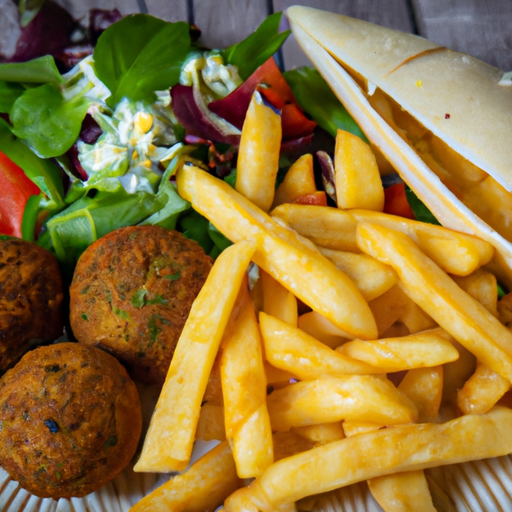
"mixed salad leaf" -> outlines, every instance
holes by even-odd
[[[265,101],[281,115],[283,138],[279,177],[283,177],[293,160],[306,151],[318,151],[320,165],[327,170],[337,128],[347,130],[365,139],[362,132],[316,70],[302,68],[282,73],[272,58],[289,35],[289,31],[279,32],[281,13],[272,14],[246,39],[226,49],[208,50],[200,47],[191,35],[196,31],[184,22],[171,23],[143,14],[129,16],[107,26],[119,16],[103,11],[95,17],[106,22],[107,29],[94,33],[98,43],[70,69],[64,72],[59,54],[40,56],[26,62],[9,62],[0,65],[0,151],[34,187],[15,179],[11,167],[0,168],[0,172],[12,188],[21,193],[16,216],[18,227],[0,226],[3,233],[33,240],[50,250],[69,271],[85,248],[108,232],[123,226],[139,224],[153,224],[180,231],[199,242],[213,258],[231,244],[220,232],[178,195],[173,177],[180,166],[189,160],[235,185],[237,148],[246,111],[254,91],[259,91]],[[23,2],[25,31],[43,22],[47,4]],[[0,202],[0,215],[4,216],[9,206]]]

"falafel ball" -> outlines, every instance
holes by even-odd
[[[34,243],[15,238],[0,239],[0,373],[13,366],[29,348],[31,344],[37,341],[51,341],[63,334],[63,316],[62,312],[63,292],[62,279],[56,258],[48,251]]]
[[[142,420],[140,401],[136,387],[121,364],[112,356],[101,350],[76,343],[60,343],[35,349],[27,353],[14,368],[8,371],[0,381],[0,465],[27,490],[40,497],[64,498],[84,496],[109,482],[127,465],[135,452],[141,432]]]
[[[212,266],[212,260],[196,242],[188,239],[178,232],[155,226],[136,226],[122,228],[112,232],[99,239],[82,254],[76,267],[70,291],[70,321],[73,332],[79,342],[103,348],[117,357],[127,368],[133,379],[148,384],[163,384],[176,345],[194,300],[202,287]]]

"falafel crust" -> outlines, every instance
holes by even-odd
[[[0,239],[0,373],[13,366],[29,348],[33,341],[51,341],[63,334],[64,327],[62,310],[63,294],[62,279],[56,258],[51,253],[34,243],[15,238]]]
[[[212,260],[195,241],[188,239],[178,232],[155,226],[133,226],[116,230],[99,239],[82,254],[76,267],[70,291],[70,321],[73,332],[79,342],[107,350],[121,361],[135,380],[148,384],[163,384],[178,340],[193,302],[203,285],[212,266]]]
[[[27,353],[16,366],[5,374],[0,382],[0,464],[23,488],[40,497],[62,498],[79,497],[90,493],[112,480],[129,462],[136,450],[142,427],[142,417],[139,396],[135,385],[119,362],[104,351],[74,343],[60,343],[39,348]]]

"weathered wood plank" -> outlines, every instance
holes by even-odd
[[[188,13],[187,0],[145,0],[148,13],[165,20],[174,22],[179,21],[188,21]]]
[[[257,28],[269,13],[266,0],[194,0],[194,22],[202,31],[202,40],[205,45],[211,48],[219,48],[226,47],[243,39]]]
[[[407,5],[407,0],[381,0],[377,2],[369,0],[273,0],[274,11],[285,11],[290,5],[305,5],[357,18],[407,32],[411,32],[413,28]],[[302,52],[292,35],[285,44],[283,48],[284,64],[287,69],[303,65],[310,65],[309,61]]]
[[[109,10],[116,8],[120,10],[121,14],[125,15],[140,12],[137,0],[125,0],[121,1],[113,0],[54,0],[66,9],[76,19],[82,21],[86,24],[88,23],[88,14],[90,9],[95,8]]]
[[[0,54],[10,58],[14,54],[16,47],[16,42],[20,35],[21,31],[19,24],[19,15],[17,6],[10,0],[0,0]]]
[[[439,44],[471,55],[506,71],[512,70],[512,2],[508,0],[413,0],[419,33],[425,37]]]

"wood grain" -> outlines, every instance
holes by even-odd
[[[187,0],[145,0],[148,13],[165,20],[174,22],[177,21],[188,21],[188,13]]]
[[[116,8],[124,15],[140,12],[138,4],[136,0],[125,0],[121,1],[111,0],[54,0],[66,9],[76,19],[82,21],[86,24],[88,23],[88,14],[90,9],[95,8],[109,10]]]
[[[506,71],[512,70],[512,1],[508,0],[412,0],[416,15],[419,33],[425,37],[439,44],[471,55]]]
[[[408,8],[407,0],[381,0],[377,2],[370,0],[273,0],[274,11],[284,11],[292,5],[304,5],[357,18],[407,32],[413,32],[413,25]],[[284,64],[286,69],[304,65],[311,65],[310,61],[304,55],[292,35],[283,47]]]
[[[266,0],[194,0],[194,21],[202,31],[202,40],[205,45],[211,48],[222,48],[240,41],[254,31],[269,14]]]

